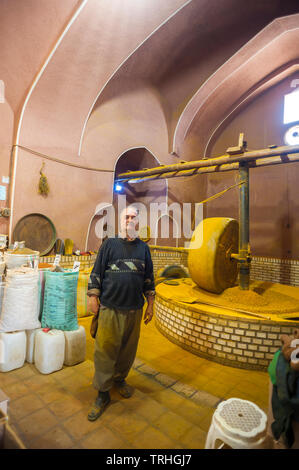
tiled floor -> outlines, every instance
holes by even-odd
[[[113,390],[111,403],[101,418],[94,422],[87,421],[87,412],[97,393],[92,387],[93,365],[93,341],[87,333],[87,360],[79,365],[68,367],[50,375],[41,375],[33,365],[27,363],[20,369],[0,374],[0,388],[10,397],[9,412],[9,419],[13,429],[22,440],[27,448],[40,449],[44,448],[131,449],[137,448],[202,449],[204,444],[214,410],[220,400],[235,396],[253,401],[267,413],[268,399],[268,373],[237,369],[220,365],[193,355],[170,342],[158,332],[153,321],[148,326],[143,325],[136,360],[127,380],[135,387],[134,395],[129,399],[123,399]],[[90,318],[84,318],[79,321],[89,331]]]

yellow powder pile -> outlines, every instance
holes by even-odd
[[[33,254],[37,253],[35,251],[25,247],[23,248],[17,248],[14,250],[8,250],[8,253],[11,254],[26,254],[31,255],[29,254]]]
[[[163,282],[157,286],[157,292],[167,298],[194,305],[207,302],[222,307],[234,308],[255,313],[275,314],[276,315],[294,312],[299,312],[299,289],[290,286],[259,281],[251,281],[249,290],[242,290],[237,286],[227,289],[220,294],[211,293],[199,287],[190,279],[177,279],[178,285],[167,285]]]
[[[227,304],[234,303],[246,306],[250,309],[252,307],[260,307],[269,305],[271,302],[269,296],[262,295],[258,293],[251,289],[246,291],[240,290],[240,287],[232,287],[234,288],[229,288],[225,290],[221,295],[220,293],[221,301]]]

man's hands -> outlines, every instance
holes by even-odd
[[[147,299],[148,304],[144,314],[144,323],[147,324],[152,320],[153,316],[153,309],[154,301],[155,297],[153,296],[148,296]]]
[[[88,296],[88,300],[87,305],[88,311],[90,311],[94,314],[98,313],[99,305],[98,297],[94,295],[91,296]]]
[[[152,320],[153,316],[153,309],[149,306],[147,306],[147,307],[144,314],[144,323],[147,324]]]

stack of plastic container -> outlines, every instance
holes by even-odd
[[[78,273],[56,268],[38,270],[38,263],[39,253],[21,247],[17,250],[4,253],[6,276],[0,284],[0,372],[7,372],[22,367],[26,361],[32,364],[43,374],[48,374],[60,370],[64,365],[71,366],[84,361],[86,353],[86,336],[84,328],[77,323],[77,310],[76,305]],[[47,287],[47,273],[51,281]],[[65,304],[65,310],[61,307]]]

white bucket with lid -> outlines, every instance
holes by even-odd
[[[81,324],[77,330],[71,331],[64,331],[65,339],[65,355],[64,364],[70,366],[77,364],[85,360],[86,352],[86,335],[84,327]]]
[[[0,372],[7,372],[21,367],[24,365],[26,354],[26,335],[25,331],[17,331],[15,332],[0,332]]]
[[[56,371],[60,370],[63,366],[65,351],[65,337],[63,331],[53,329],[45,328],[40,331],[38,331],[35,337],[35,342],[34,357],[35,367],[43,374],[49,374]]]
[[[37,329],[26,330],[27,341],[26,352],[26,362],[33,363],[34,363],[34,353],[35,343],[35,339],[37,332],[43,330],[40,328],[35,328]]]

